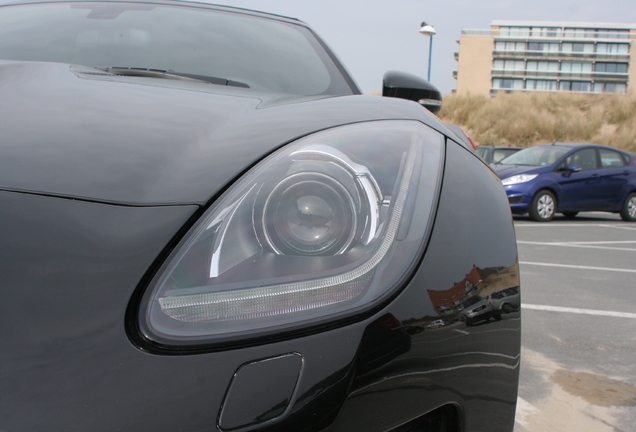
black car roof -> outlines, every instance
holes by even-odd
[[[195,7],[244,13],[246,14],[276,19],[306,26],[308,25],[299,19],[281,15],[258,11],[245,8],[235,7],[203,2],[179,0],[18,0],[6,1],[0,0],[0,7],[5,6],[25,4],[63,3],[67,3],[71,2],[75,3],[96,2],[127,3],[142,3],[166,5]]]

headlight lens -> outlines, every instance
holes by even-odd
[[[146,338],[167,345],[199,344],[255,337],[322,323],[363,312],[393,295],[418,260],[430,227],[439,186],[443,156],[443,137],[417,121],[381,121],[340,127],[311,135],[281,149],[260,163],[227,190],[185,237],[156,275],[141,301],[140,326]]]
[[[522,174],[506,178],[506,179],[502,180],[502,183],[504,186],[509,185],[524,183],[532,180],[538,176],[538,174]]]

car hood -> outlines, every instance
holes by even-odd
[[[151,78],[113,76],[96,69],[55,63],[0,61],[0,86],[3,100],[0,109],[2,137],[0,144],[0,189],[133,205],[205,204],[238,176],[281,145],[313,132],[342,124],[391,118],[419,119],[443,130],[442,123],[413,102],[374,96],[353,96],[310,98],[266,94],[247,89],[196,82]]]
[[[509,177],[522,174],[538,174],[549,171],[551,167],[524,166],[514,165],[510,165],[494,164],[490,166],[492,166],[495,172],[502,180]]]

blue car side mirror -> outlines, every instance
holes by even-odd
[[[568,166],[563,170],[566,177],[570,177],[572,173],[578,172],[582,171],[582,167],[578,165],[570,165],[572,166]]]

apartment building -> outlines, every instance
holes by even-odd
[[[458,65],[454,75],[457,81],[455,92],[490,95],[499,92],[534,91],[596,93],[636,93],[636,37],[636,24],[512,21],[493,21],[490,30],[462,30],[459,41],[459,50],[455,54]]]

